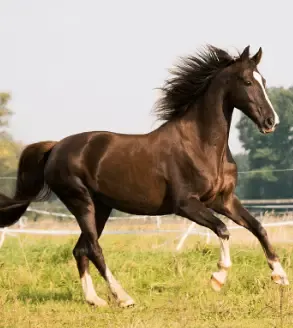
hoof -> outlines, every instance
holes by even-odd
[[[104,300],[98,297],[92,299],[88,299],[86,300],[88,304],[89,304],[96,307],[107,307],[108,305],[108,303]]]
[[[119,306],[123,308],[127,308],[134,307],[135,303],[133,299],[129,299],[127,300],[119,301]]]
[[[211,285],[214,291],[219,292],[220,292],[225,282],[220,278],[222,278],[219,272],[216,272],[212,274],[211,279]]]
[[[275,283],[281,285],[285,285],[283,286],[289,285],[289,283],[288,279],[286,275],[281,275],[273,272],[271,278]]]

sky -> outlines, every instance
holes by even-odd
[[[58,140],[71,134],[94,130],[106,130],[125,133],[143,133],[151,131],[159,125],[151,111],[158,94],[155,88],[160,87],[169,75],[168,70],[177,62],[179,57],[194,53],[207,43],[223,48],[234,54],[250,44],[252,55],[261,46],[263,50],[263,59],[258,67],[270,86],[282,86],[287,87],[293,84],[293,43],[291,35],[293,1],[239,1],[225,0],[218,1],[156,0],[141,1],[129,0],[117,1],[81,0],[0,0],[0,38],[1,42],[0,57],[0,91],[10,92],[12,96],[10,107],[15,113],[11,120],[11,131],[16,139],[28,143],[44,140]],[[236,109],[233,119],[229,143],[234,154],[242,151],[235,125],[240,115]]]

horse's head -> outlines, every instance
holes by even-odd
[[[247,46],[234,64],[230,66],[231,77],[229,80],[229,98],[234,107],[238,108],[254,122],[262,133],[268,133],[273,132],[280,121],[278,116],[274,109],[272,104],[269,99],[265,89],[265,80],[259,72],[257,68],[262,56],[262,49],[260,48],[258,52],[252,57],[249,56],[249,46]]]

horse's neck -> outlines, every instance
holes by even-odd
[[[227,147],[233,111],[233,107],[231,107],[225,99],[225,93],[220,91],[215,92],[212,88],[207,94],[195,105],[189,109],[181,120],[180,124],[182,133],[192,142],[193,138],[200,139],[201,143],[204,148],[212,148],[215,152],[221,156]]]

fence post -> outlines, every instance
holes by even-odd
[[[6,230],[8,228],[4,228],[1,234],[0,241],[0,248],[1,248],[4,242],[5,238]]]
[[[207,228],[206,231],[207,229],[207,234],[206,243],[209,244],[211,239],[211,234],[210,229]]]
[[[177,246],[176,249],[178,251],[180,250],[184,243],[184,242],[190,233],[193,229],[195,225],[195,224],[196,223],[192,222],[185,233],[184,233]]]
[[[158,229],[160,229],[161,225],[161,217],[160,216],[156,216],[156,224]]]

